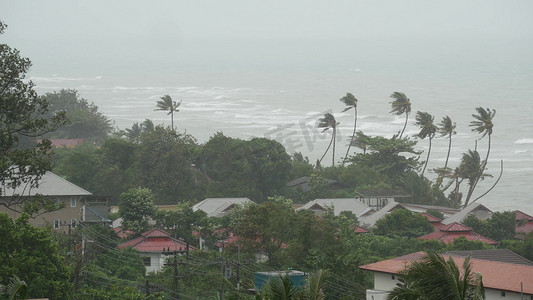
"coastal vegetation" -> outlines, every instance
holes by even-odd
[[[295,269],[314,274],[303,291],[316,298],[341,299],[361,299],[372,283],[370,275],[357,268],[361,265],[404,254],[429,249],[434,251],[480,249],[493,247],[461,238],[450,244],[417,238],[431,230],[431,224],[422,216],[399,210],[382,219],[370,233],[357,234],[357,216],[345,212],[335,216],[331,208],[320,217],[307,210],[295,210],[292,205],[321,197],[355,197],[358,190],[398,189],[409,195],[412,202],[457,207],[470,204],[478,182],[489,176],[485,171],[489,155],[495,110],[478,108],[471,127],[489,139],[485,159],[481,160],[477,149],[467,151],[453,173],[448,171],[449,152],[443,169],[434,181],[424,176],[429,156],[421,163],[416,140],[404,134],[411,109],[410,99],[403,93],[393,92],[392,113],[406,117],[403,128],[390,137],[372,136],[356,130],[358,102],[350,92],[341,100],[348,109],[355,108],[354,129],[346,154],[338,165],[333,151],[331,168],[310,164],[309,159],[300,153],[287,153],[282,143],[266,138],[239,139],[217,132],[208,141],[198,142],[192,135],[174,128],[174,113],[180,105],[167,94],[156,103],[156,109],[166,111],[171,115],[171,126],[155,125],[150,119],[122,130],[113,128],[113,122],[74,90],[64,90],[39,96],[25,77],[31,62],[9,46],[0,43],[0,95],[0,181],[13,187],[37,178],[49,170],[90,191],[97,197],[106,197],[119,206],[124,228],[132,230],[131,238],[152,227],[165,230],[196,248],[164,266],[161,272],[146,274],[142,256],[133,249],[119,250],[118,245],[123,241],[109,226],[80,224],[72,234],[31,226],[27,220],[41,212],[61,208],[41,199],[17,203],[25,211],[15,220],[0,212],[0,284],[7,286],[14,277],[26,282],[28,296],[55,299],[130,299],[207,298],[254,299],[245,290],[254,288],[252,280],[254,272]],[[469,218],[466,224],[499,241],[501,245],[527,257],[533,253],[533,233],[520,240],[514,240],[514,217],[506,212],[485,221]],[[209,217],[204,213],[192,210],[192,205],[207,197],[249,197],[254,203],[235,207],[232,213],[220,218]],[[417,123],[421,128],[418,138],[428,138],[430,144],[437,131],[449,140],[449,150],[456,125],[446,116],[437,128],[431,114],[417,112]],[[329,113],[318,121],[318,127],[332,134],[330,144],[335,149],[337,120]],[[52,149],[50,138],[84,139],[84,143],[78,147]],[[310,192],[288,188],[287,182],[305,176],[309,177]],[[176,204],[175,210],[163,211],[155,208],[155,204]],[[460,186],[466,179],[468,186],[466,199],[462,202]],[[239,238],[239,243],[222,243],[233,234]],[[329,190],[329,179],[341,185],[339,190]],[[205,239],[205,248],[200,249],[199,236]],[[0,34],[6,28],[0,21]],[[453,192],[444,194],[455,183]],[[14,170],[12,166],[28,166]]]

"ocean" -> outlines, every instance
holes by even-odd
[[[502,43],[496,41],[436,40],[398,40],[390,41],[368,40],[278,40],[188,41],[170,49],[158,46],[159,55],[150,55],[153,45],[130,47],[110,52],[97,51],[89,46],[83,57],[61,52],[55,57],[30,56],[34,65],[29,75],[40,93],[68,88],[77,89],[82,97],[92,102],[122,130],[149,117],[157,124],[170,125],[170,117],[164,112],[154,110],[156,101],[165,94],[183,102],[174,120],[178,130],[193,134],[201,144],[218,131],[230,136],[245,139],[264,137],[276,139],[284,145],[289,153],[301,152],[313,162],[322,155],[329,142],[331,132],[322,133],[316,126],[317,119],[327,112],[333,113],[340,124],[337,139],[336,159],[341,160],[353,129],[353,109],[341,114],[345,106],[338,100],[350,91],[358,100],[358,115],[357,128],[368,135],[391,136],[403,128],[404,116],[390,115],[390,95],[396,91],[403,92],[411,99],[412,111],[406,134],[413,136],[419,131],[413,123],[417,111],[426,111],[434,115],[436,124],[448,114],[457,124],[449,166],[453,168],[459,164],[462,153],[474,148],[476,139],[481,157],[485,157],[488,138],[482,138],[468,127],[477,106],[496,110],[488,172],[495,177],[486,179],[478,185],[474,198],[490,188],[500,173],[500,160],[504,162],[503,176],[494,189],[478,201],[494,211],[519,209],[533,215],[533,200],[530,196],[533,170],[533,48],[518,41]],[[434,138],[428,169],[444,165],[448,144],[447,138]],[[418,146],[423,152],[420,159],[424,161],[429,141],[420,140]],[[331,152],[322,160],[325,166],[331,165]]]

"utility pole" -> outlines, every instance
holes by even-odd
[[[167,255],[173,255],[173,262],[171,263],[165,263],[165,265],[168,265],[173,266],[174,270],[174,283],[175,287],[176,299],[179,299],[179,285],[178,287],[179,282],[179,278],[178,265],[180,264],[184,265],[187,264],[182,262],[178,263],[177,259],[177,255],[180,254],[186,253],[187,255],[187,260],[188,258],[188,243],[186,251],[181,248],[178,250],[170,251],[169,247],[167,250],[163,249],[162,254]]]
[[[225,245],[224,241],[221,241],[222,249],[221,253],[222,267],[221,266],[222,276],[221,292],[220,299],[223,300],[224,300],[224,296],[225,272],[224,252]]]
[[[237,245],[238,254],[237,271],[237,281],[236,288],[238,292],[240,289],[240,262],[241,264],[240,257],[240,245]]]

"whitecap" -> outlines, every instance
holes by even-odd
[[[525,138],[527,139],[520,139],[514,142],[516,144],[533,144],[533,139]]]

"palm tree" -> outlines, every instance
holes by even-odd
[[[496,111],[493,109],[485,109],[481,107],[477,107],[476,110],[478,114],[472,114],[475,120],[471,122],[470,126],[475,128],[471,130],[482,134],[481,138],[482,138],[488,135],[488,147],[486,156],[480,167],[479,176],[470,188],[465,203],[467,203],[472,195],[471,194],[482,176],[487,164],[491,148],[491,137],[493,130],[493,121],[492,121],[495,116]]]
[[[135,143],[139,143],[139,141],[142,131],[142,129],[138,122],[136,122],[132,125],[131,129],[126,127],[125,132],[126,130],[125,134],[127,138],[131,141]]]
[[[289,276],[285,274],[284,276],[280,276],[276,278],[272,278],[267,282],[263,288],[263,295],[259,295],[259,299],[280,300],[285,300],[296,299],[298,294],[298,290],[294,287]]]
[[[400,134],[399,138],[401,139],[402,136],[404,132],[408,121],[408,117],[411,111],[411,105],[410,100],[404,93],[398,92],[394,92],[390,97],[394,99],[394,100],[390,102],[393,109],[389,112],[399,116],[405,114],[406,118],[404,126]]]
[[[140,126],[141,126],[142,132],[150,132],[154,130],[155,128],[153,121],[149,119],[144,119],[146,120],[142,122]]]
[[[346,106],[344,110],[341,112],[345,112],[353,108],[354,110],[354,128],[352,136],[345,156],[343,160],[343,164],[345,163],[346,159],[348,156],[350,148],[355,138],[356,133],[357,115],[357,104],[358,100],[351,93],[347,93],[346,96],[345,96],[340,99]]]
[[[320,128],[324,128],[322,132],[323,133],[331,128],[332,130],[332,137],[330,142],[324,154],[320,159],[319,162],[321,162],[324,157],[329,150],[332,144],[333,144],[333,150],[332,163],[334,166],[335,162],[335,147],[336,129],[338,124],[340,123],[336,122],[335,118],[332,114],[328,113],[326,113],[323,118],[320,118],[317,126]]]
[[[354,138],[352,141],[352,145],[361,149],[362,151],[363,149],[363,154],[366,154],[366,152],[368,149],[368,141],[370,138],[369,136],[365,135],[362,131],[358,131],[356,134],[355,140]]]
[[[160,96],[161,100],[157,101],[156,107],[157,105],[156,111],[169,111],[167,115],[171,115],[171,126],[172,130],[174,130],[173,119],[173,113],[175,112],[179,112],[178,107],[181,105],[182,101],[178,102],[172,100],[172,99],[169,95],[165,95],[161,97]]]
[[[469,150],[468,153],[464,153],[462,157],[460,165],[458,169],[458,177],[464,179],[468,180],[469,187],[467,195],[465,200],[464,207],[468,206],[469,202],[477,183],[480,179],[491,175],[483,173],[484,169],[482,162],[481,162],[479,153],[476,151]]]
[[[420,261],[416,261],[400,273],[400,277],[403,279],[404,283],[398,285],[387,297],[388,300],[413,299],[424,300],[438,299],[459,300],[467,300],[465,299],[478,300],[485,299],[485,294],[481,274],[472,272],[470,257],[465,259],[461,271],[451,257],[447,260],[441,255],[433,251],[427,251],[426,256]]]
[[[6,286],[0,284],[0,297],[1,299],[5,299],[1,296],[5,296],[7,300],[8,299],[14,300],[17,299],[26,299],[28,295],[26,282],[21,280],[15,275],[13,275],[13,276],[10,280],[9,284]]]
[[[426,161],[423,169],[421,174],[422,178],[426,168],[429,160],[432,144],[432,140],[436,133],[437,127],[434,123],[434,116],[430,115],[429,113],[425,112],[418,111],[416,116],[416,120],[415,125],[418,125],[421,129],[417,136],[422,139],[429,138],[429,147]]]
[[[438,131],[440,135],[440,137],[443,137],[448,136],[449,140],[449,142],[447,156],[444,168],[445,170],[447,167],[451,150],[452,140],[452,135],[456,135],[455,127],[456,129],[456,123],[452,121],[450,117],[446,115],[439,124]]]
[[[305,286],[302,292],[302,298],[308,300],[320,300],[325,299],[324,288],[327,280],[329,276],[329,271],[321,269],[313,273],[311,273],[308,278]]]

